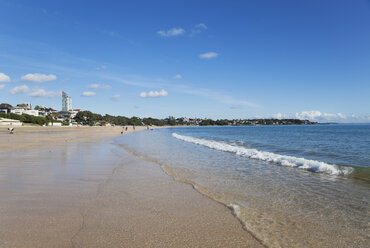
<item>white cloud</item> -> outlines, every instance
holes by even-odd
[[[4,88],[6,86],[4,84],[0,84],[0,90]]]
[[[209,53],[200,54],[199,57],[203,59],[209,59],[214,58],[218,56],[219,56],[219,54],[215,52],[207,52]]]
[[[87,97],[91,97],[96,95],[96,93],[94,92],[88,91],[84,91],[86,92],[83,92],[81,96]]]
[[[283,119],[284,118],[282,113],[277,113],[272,116],[274,119]]]
[[[346,122],[349,123],[370,123],[370,113],[362,115],[359,116],[354,114],[351,114],[347,115],[347,119]]]
[[[321,116],[323,114],[319,111],[304,111],[300,113],[296,113],[296,118],[301,119],[308,119],[312,120],[317,118]]]
[[[99,84],[92,84],[88,85],[88,88],[95,89],[99,88]]]
[[[316,110],[312,110],[314,111],[304,111],[300,113],[296,113],[295,116],[298,119],[306,119],[323,123],[324,122],[349,123],[369,123],[370,121],[370,114],[357,115],[353,114],[334,113],[321,113],[323,112]]]
[[[205,30],[209,28],[203,23],[198,23],[200,24],[195,25],[195,28],[200,29],[205,29]]]
[[[203,31],[208,29],[208,27],[203,23],[199,23],[198,25],[197,23],[191,31],[191,36],[201,33]]]
[[[0,82],[10,82],[11,81],[9,76],[5,74],[0,72]]]
[[[109,89],[113,88],[109,85],[97,84],[92,84],[88,85],[88,88],[93,89]]]
[[[12,94],[16,94],[25,93],[29,91],[29,90],[28,86],[24,85],[19,86],[15,87],[12,89],[8,91]]]
[[[325,122],[344,122],[347,120],[347,116],[341,113],[331,114],[333,113],[323,113],[317,110],[313,110],[311,111],[304,111],[300,113],[296,113],[295,115],[297,119],[307,119],[312,121]]]
[[[185,30],[181,28],[174,28],[167,30],[168,31],[162,30],[159,31],[156,33],[163,37],[168,37],[181,35],[185,33]]]
[[[140,93],[140,97],[145,98],[152,98],[166,96],[169,94],[166,91],[162,89],[161,91],[156,91],[142,92]]]
[[[174,78],[177,79],[182,79],[182,75],[181,74],[177,74],[177,76],[176,74]]]
[[[21,78],[23,81],[32,82],[48,82],[53,81],[57,79],[56,75],[52,74],[46,75],[47,74],[33,73],[35,74],[30,73],[21,77]]]
[[[112,100],[116,100],[120,98],[120,94],[116,94],[111,97]]]
[[[43,97],[50,98],[57,97],[61,96],[61,92],[54,92],[50,91],[48,92],[43,89],[36,89],[34,90],[28,94],[29,96],[34,97]]]

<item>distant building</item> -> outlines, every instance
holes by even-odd
[[[49,121],[48,126],[62,126],[62,123],[60,122],[50,122]]]
[[[71,115],[70,116],[71,120],[72,119],[77,115],[77,113],[81,111],[80,109],[74,109],[69,111]]]
[[[51,114],[56,113],[57,113],[57,111],[51,108],[49,108],[42,106],[37,106],[37,108],[34,108],[39,111],[39,116],[41,116],[45,117]]]
[[[62,92],[62,111],[67,111],[72,110],[72,100],[70,96],[65,92]]]
[[[17,107],[12,108],[10,111],[10,113],[18,114],[19,115],[26,114],[35,116],[39,116],[39,111],[37,110],[32,110],[31,105],[30,103],[25,103],[21,104],[18,104]]]
[[[6,108],[0,108],[0,113],[5,113],[6,115],[9,111],[10,113],[10,109]]]
[[[0,118],[0,126],[21,126],[24,124],[18,120],[8,119],[4,118]]]
[[[32,106],[30,102],[24,102],[26,103],[18,104],[17,105],[18,108],[22,108],[27,110],[31,110],[32,108]]]

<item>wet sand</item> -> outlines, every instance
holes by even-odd
[[[14,135],[7,134],[4,128],[0,129],[0,247],[263,247],[260,243],[244,229],[228,208],[200,194],[189,185],[174,180],[162,171],[160,166],[128,153],[120,147],[114,144],[114,137],[120,134],[121,129],[117,127],[73,128],[48,128],[30,127],[28,128],[16,128]]]

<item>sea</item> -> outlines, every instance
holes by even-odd
[[[202,194],[224,205],[240,222],[243,228],[267,247],[370,247],[370,124],[323,124],[319,125],[261,126],[184,127],[176,127],[141,131],[118,137],[115,141],[121,148],[134,155],[156,163],[168,174],[176,180],[190,184]]]

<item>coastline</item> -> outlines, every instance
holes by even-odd
[[[0,219],[1,223],[0,232],[1,247],[101,247],[105,246],[146,247],[264,247],[257,240],[242,228],[242,226],[227,207],[199,193],[191,186],[175,180],[164,172],[158,165],[127,153],[112,142],[120,133],[121,127],[91,127],[65,128],[24,127],[16,128],[14,136],[6,133],[6,128],[0,128],[1,141],[0,146]],[[147,127],[137,127],[137,131]]]
[[[264,245],[270,247],[366,247],[368,237],[367,232],[366,213],[367,208],[365,196],[369,195],[365,185],[354,182],[351,177],[304,170],[298,170],[294,167],[271,164],[253,159],[247,159],[237,154],[224,152],[204,146],[196,145],[173,138],[174,129],[170,128],[153,132],[149,134],[139,133],[118,139],[117,142],[130,153],[147,161],[158,164],[168,174],[176,180],[188,184],[202,194],[230,209],[240,221],[244,228]],[[218,131],[219,129],[184,128],[175,132],[192,137],[206,137],[212,140],[221,140],[227,144],[238,145],[233,134],[247,133],[244,127],[237,130],[230,128]],[[303,132],[300,128],[296,129],[292,128],[287,128],[287,135],[294,131]],[[222,138],[226,133],[231,141]],[[305,131],[311,133],[311,127],[306,127]],[[249,140],[245,137],[238,136],[240,140]],[[259,128],[266,134],[265,128]]]

